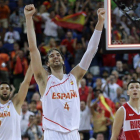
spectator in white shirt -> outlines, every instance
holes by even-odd
[[[25,127],[26,129],[29,123],[29,117],[30,115],[34,115],[34,113],[30,111],[28,111],[28,104],[25,100],[22,106],[21,119],[21,132],[22,134],[25,129]]]
[[[15,31],[14,31],[12,26],[10,26],[9,29],[8,33],[7,31],[4,38],[4,42],[12,44],[16,42],[16,41],[20,41],[20,36],[19,32]]]
[[[89,131],[93,129],[92,128],[90,122],[91,115],[90,108],[90,101],[88,97],[87,106],[85,102],[86,101],[81,101],[80,104],[80,111],[81,109],[80,114],[80,121],[79,132],[83,134],[84,137],[83,140],[88,140],[90,137]],[[89,93],[92,94],[92,89],[93,91],[92,87],[89,87]]]
[[[48,16],[44,15],[46,16],[42,15],[43,20],[45,21],[45,25],[44,34],[46,35],[45,39],[45,43],[48,44],[51,37],[52,38],[57,38],[58,35],[57,30],[59,26],[52,21],[52,20],[55,16],[55,11],[51,11],[50,15]]]
[[[105,97],[110,98],[113,102],[117,96],[117,88],[120,87],[119,85],[115,83],[116,79],[115,75],[113,75],[111,74],[108,79],[107,79],[105,84],[102,85],[102,90]]]

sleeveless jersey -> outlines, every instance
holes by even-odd
[[[11,100],[9,102],[3,105],[4,104],[0,104],[0,140],[21,140],[21,135],[20,120],[20,116],[15,109],[15,108]]]
[[[46,130],[48,129],[65,133],[65,132],[69,132],[76,129],[79,129],[80,115],[80,102],[78,89],[76,80],[74,76],[70,73],[71,74],[64,74],[62,80],[60,80],[53,75],[50,75],[48,78],[46,89],[44,94],[42,98],[41,97],[43,112],[43,129]]]
[[[122,106],[124,110],[124,117],[123,128],[121,132],[121,135],[119,136],[119,140],[140,140],[140,113],[137,113],[128,102],[126,103]]]

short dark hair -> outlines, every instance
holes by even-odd
[[[128,90],[128,86],[132,83],[139,83],[140,85],[140,82],[138,81],[131,81],[127,84],[127,88]]]
[[[4,81],[0,83],[0,86],[4,84],[8,85],[10,88],[10,92],[12,89],[9,83],[5,81]]]
[[[49,55],[53,50],[54,52],[54,50],[59,52],[64,62],[65,59],[61,51],[60,52],[57,48],[53,48],[51,49],[47,52],[47,54],[45,60],[46,63],[48,63],[49,59]],[[47,67],[47,70],[50,74],[51,72],[51,71],[50,67]],[[65,65],[63,65],[63,70],[65,73]]]

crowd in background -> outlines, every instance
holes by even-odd
[[[37,46],[41,54],[42,62],[45,69],[45,57],[49,49],[54,48],[60,49],[65,58],[66,73],[69,73],[72,68],[79,63],[87,47],[88,42],[93,32],[98,19],[97,16],[97,9],[105,6],[102,0],[50,0],[45,2],[42,0],[0,0],[0,82],[5,81],[9,82],[12,85],[11,98],[18,92],[20,84],[23,80],[30,62],[30,58],[27,39],[27,34],[24,13],[24,6],[33,2],[36,8],[36,12],[33,18],[37,41]],[[93,60],[85,76],[81,81],[79,90],[81,105],[81,118],[79,131],[81,140],[110,140],[111,128],[113,120],[107,114],[100,104],[102,95],[107,102],[107,100],[113,105],[112,109],[117,110],[124,103],[128,101],[129,97],[127,95],[127,83],[132,80],[140,80],[140,54],[132,53],[104,54],[103,48],[105,47],[105,36],[103,32],[98,51]],[[41,139],[43,135],[42,124],[42,108],[39,91],[34,77],[32,77],[26,100],[22,106],[21,119],[21,127],[22,139],[35,140]],[[112,5],[112,44],[114,40],[124,40],[120,43],[133,44],[137,44],[140,40],[140,30],[136,28],[118,8],[113,2]],[[83,11],[86,13],[85,23],[82,32],[70,29],[62,28],[51,20],[57,15],[64,17],[71,14],[77,13]],[[140,7],[132,13],[131,14],[135,15],[140,13],[138,11]],[[140,5],[140,1],[137,1],[139,6]]]

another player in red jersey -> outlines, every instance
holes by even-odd
[[[119,108],[116,114],[115,119],[113,125],[112,135],[111,140],[140,140],[140,82],[138,81],[130,81],[127,86],[128,90],[127,92],[130,98],[129,101]]]

